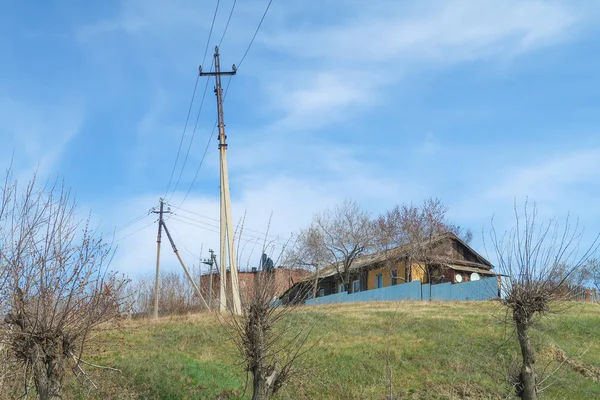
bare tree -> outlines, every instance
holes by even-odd
[[[82,358],[91,332],[99,325],[118,316],[124,305],[122,295],[127,279],[107,270],[112,253],[111,246],[89,228],[89,219],[81,220],[77,215],[76,206],[69,191],[59,184],[39,186],[35,178],[22,190],[7,177],[0,198],[0,256],[3,267],[2,286],[0,293],[0,310],[4,316],[0,322],[0,346],[6,346],[7,353],[5,361],[10,362],[13,382],[18,377],[26,394],[32,385],[40,399],[61,399],[65,371],[70,369],[82,380],[88,379],[83,366],[88,365]]]
[[[314,280],[312,296],[316,298],[316,294],[320,271],[331,263],[331,256],[326,247],[322,231],[314,221],[310,226],[299,233],[294,244],[287,252],[284,264],[298,267],[299,266],[314,271]]]
[[[368,213],[360,208],[354,201],[346,200],[343,203],[314,216],[313,226],[319,230],[322,241],[319,245],[325,250],[319,250],[320,254],[328,254],[328,264],[333,264],[339,279],[348,292],[350,285],[352,273],[351,268],[356,259],[370,250],[374,244],[373,223]]]
[[[245,370],[250,374],[253,392],[252,400],[267,400],[277,393],[286,383],[294,372],[294,363],[308,349],[304,349],[311,327],[302,327],[290,319],[296,307],[290,306],[283,307],[277,299],[275,289],[274,274],[267,271],[260,271],[255,276],[252,291],[244,302],[242,316],[231,315],[225,322],[232,330],[234,341],[239,351]]]
[[[493,225],[490,233],[491,243],[497,256],[497,267],[500,273],[510,277],[512,283],[505,288],[506,294],[502,302],[507,311],[507,322],[513,327],[519,342],[522,358],[519,372],[514,375],[512,384],[518,397],[529,400],[534,400],[542,390],[540,386],[544,379],[536,374],[535,361],[535,350],[530,338],[530,329],[535,326],[537,320],[548,313],[558,311],[557,306],[569,298],[569,292],[562,290],[567,284],[569,277],[577,273],[598,248],[598,236],[585,251],[579,251],[582,235],[582,231],[576,222],[573,226],[568,216],[562,226],[557,219],[550,219],[545,222],[538,222],[538,212],[535,204],[531,205],[526,202],[521,212],[515,203],[514,211],[515,217],[515,226],[500,236]]]
[[[389,262],[401,255],[390,251],[398,247],[403,247],[402,256],[407,257],[407,281],[412,280],[412,261],[418,261],[430,279],[432,274],[431,263],[443,261],[444,253],[435,247],[440,236],[449,232],[454,234],[467,243],[472,239],[472,233],[447,220],[448,207],[443,204],[439,198],[427,198],[419,207],[412,204],[398,205],[378,217],[375,222],[377,238],[377,246],[380,251],[384,251],[389,257],[385,257]]]
[[[585,273],[584,280],[588,282],[591,286],[595,287],[596,291],[600,292],[600,259],[595,258],[588,261],[585,266]]]

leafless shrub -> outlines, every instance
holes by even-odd
[[[0,294],[0,347],[4,353],[5,377],[18,384],[26,395],[32,386],[40,399],[60,399],[66,370],[70,369],[82,380],[88,379],[83,366],[92,366],[82,359],[91,332],[99,325],[118,317],[124,306],[123,291],[128,280],[107,269],[112,254],[111,247],[89,227],[89,221],[77,217],[76,206],[69,191],[59,184],[39,186],[35,178],[22,190],[16,182],[11,182],[9,172],[2,191],[0,201],[0,255],[2,266]]]
[[[223,321],[231,330],[233,338],[238,350],[245,370],[251,378],[253,400],[266,400],[271,398],[287,383],[294,372],[294,366],[300,356],[307,351],[305,344],[311,329],[294,324],[289,320],[296,307],[290,306],[283,307],[275,295],[275,287],[273,273],[263,270],[255,275],[252,291],[243,304],[241,316],[232,315]]]
[[[497,267],[500,273],[509,276],[512,284],[504,288],[505,294],[502,303],[507,312],[506,323],[513,327],[520,346],[522,357],[518,373],[513,373],[511,382],[514,386],[517,396],[523,399],[536,399],[540,391],[540,384],[545,378],[538,376],[535,369],[536,352],[530,338],[529,330],[536,325],[537,319],[549,313],[559,311],[558,306],[570,298],[570,292],[563,290],[568,284],[570,278],[576,275],[589,258],[595,253],[598,247],[598,236],[586,250],[579,251],[583,231],[576,222],[573,226],[568,216],[562,226],[557,219],[551,219],[545,222],[537,222],[537,207],[526,202],[521,213],[515,203],[514,211],[515,217],[515,226],[500,236],[493,225],[490,234],[491,242],[497,256]]]
[[[159,279],[159,316],[180,315],[197,312],[205,309],[201,299],[197,295],[187,276],[180,272],[161,272]],[[137,317],[147,317],[153,315],[154,309],[154,286],[155,280],[153,276],[143,276],[134,280],[129,286],[128,293],[132,299],[132,314]],[[202,289],[200,274],[192,272],[193,277]],[[209,277],[204,277],[205,281]]]

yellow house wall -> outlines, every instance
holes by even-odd
[[[424,264],[414,263],[411,264],[412,279],[413,281],[418,280],[419,280],[423,283],[428,283],[427,275]]]
[[[379,274],[383,274],[383,287],[391,286],[391,271],[394,269],[398,269],[398,276],[397,283],[404,283],[405,273],[405,267],[404,263],[399,263],[392,266],[379,268],[368,271],[367,282],[367,290],[376,289],[376,276]]]

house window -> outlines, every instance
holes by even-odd
[[[319,292],[319,296],[317,297],[323,297],[324,295],[324,289],[320,289]]]
[[[397,282],[398,276],[398,271],[399,270],[395,269],[391,271],[391,285],[395,285],[399,282]]]
[[[383,286],[383,274],[377,274],[376,277],[376,287],[378,288],[382,288]]]
[[[339,293],[341,293],[345,292],[345,289],[344,284],[340,284],[338,290],[339,288]]]
[[[360,290],[360,282],[359,280],[355,280],[354,282],[353,280],[353,293],[359,292]]]

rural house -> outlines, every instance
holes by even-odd
[[[316,292],[316,298],[342,292],[354,293],[362,291],[381,288],[414,281],[436,284],[448,282],[455,283],[467,282],[497,275],[492,271],[493,265],[457,236],[451,233],[445,233],[424,241],[394,248],[389,250],[362,256],[356,259],[351,267],[352,284],[350,288],[345,288],[339,277],[336,265],[331,265],[297,283],[287,292],[290,299],[297,297],[301,293],[307,293],[311,298],[316,278],[318,281]]]

